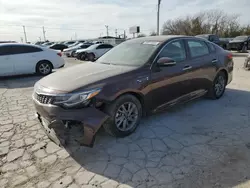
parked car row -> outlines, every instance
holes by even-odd
[[[250,50],[250,36],[238,36],[234,38],[220,38],[216,35],[212,34],[201,34],[203,35],[198,35],[195,37],[200,37],[205,39],[218,45],[227,50],[235,50],[239,52],[247,52],[247,50]]]

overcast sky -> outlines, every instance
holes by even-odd
[[[13,40],[20,41],[20,37],[24,37],[22,25],[25,25],[27,34],[28,41],[38,41],[40,36],[43,40],[42,26],[45,27],[47,40],[65,40],[79,38],[92,38],[106,35],[106,30],[105,25],[109,25],[109,35],[115,35],[115,29],[118,29],[118,34],[122,34],[124,29],[128,34],[128,27],[135,25],[140,25],[143,33],[147,34],[156,29],[156,24],[157,0],[0,0],[0,40]],[[240,14],[240,23],[245,24],[250,24],[250,19],[249,15],[250,9],[250,0],[166,0],[162,0],[160,19],[161,26],[167,19],[181,17],[188,14],[192,14],[209,9],[220,9],[230,13]]]

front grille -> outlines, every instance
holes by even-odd
[[[51,96],[40,94],[35,93],[34,96],[35,99],[39,102],[43,104],[52,104],[54,100],[55,97],[53,96]]]

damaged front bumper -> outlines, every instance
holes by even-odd
[[[82,137],[76,141],[81,145],[87,146],[89,147],[93,147],[95,139],[95,135],[102,125],[108,118],[108,115],[97,109],[93,107],[89,107],[80,109],[67,109],[67,110],[57,106],[40,104],[38,101],[34,101],[35,108],[37,112],[36,115],[42,127],[50,139],[60,146],[67,145],[68,141],[68,137],[70,126],[69,122],[76,122],[81,125],[82,131]],[[74,126],[74,124],[71,125]],[[75,135],[70,135],[73,136]]]

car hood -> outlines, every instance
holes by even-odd
[[[88,51],[87,48],[85,49],[79,49],[75,52],[78,53],[85,52],[86,51],[87,52]]]
[[[44,88],[48,88],[45,90],[49,90],[53,92],[53,91],[57,93],[66,93],[71,92],[80,88],[88,85],[102,80],[108,78],[137,69],[137,67],[128,66],[124,66],[110,65],[92,62],[86,62],[86,63],[74,66],[60,70],[45,77],[38,81],[36,85],[38,85]]]

